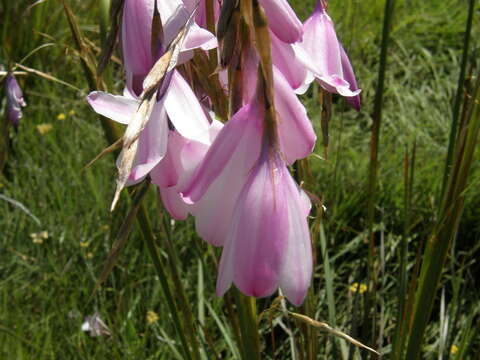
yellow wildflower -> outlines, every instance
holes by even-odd
[[[40,134],[40,135],[44,135],[49,132],[53,129],[53,125],[49,123],[45,123],[37,125],[37,129]]]
[[[459,348],[454,344],[453,344],[450,349],[450,353],[453,355],[457,354],[459,350]]]
[[[86,258],[88,259],[92,259],[94,256],[95,255],[91,252],[89,252],[86,254]]]
[[[367,287],[366,284],[362,283],[359,283],[355,282],[350,285],[349,290],[354,293],[357,292],[358,292],[361,294],[362,294],[367,291]]]
[[[32,242],[36,244],[43,244],[44,240],[48,239],[49,237],[49,235],[47,231],[42,231],[38,233],[31,233],[30,236],[32,238]]]
[[[158,321],[159,319],[159,317],[157,313],[153,311],[148,311],[146,315],[146,320],[148,324],[152,324]]]
[[[89,246],[89,242],[85,241],[81,241],[80,243],[80,247],[83,248],[87,248]]]
[[[64,120],[66,119],[66,115],[63,113],[61,113],[57,115],[57,120]]]
[[[74,116],[75,115],[75,111],[73,110],[74,109],[70,110],[68,114],[70,115],[68,116]]]

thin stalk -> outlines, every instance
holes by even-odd
[[[255,298],[243,295],[240,291],[235,288],[235,298],[239,314],[241,338],[242,338],[242,355],[244,360],[260,360],[261,358],[259,332],[257,318],[256,302]]]
[[[385,76],[387,65],[387,57],[390,31],[393,15],[395,0],[387,0],[385,4],[383,28],[378,79],[374,102],[374,107],[372,117],[373,123],[371,132],[370,153],[370,160],[368,184],[368,196],[367,215],[369,239],[368,264],[368,282],[369,290],[366,299],[363,328],[365,342],[371,334],[371,340],[375,339],[375,334],[376,314],[375,310],[376,288],[377,278],[375,262],[375,240],[373,228],[375,220],[375,210],[378,170],[378,152],[380,131],[382,116]],[[373,313],[370,313],[372,307]]]
[[[442,195],[445,190],[449,173],[452,165],[453,152],[455,144],[455,140],[457,132],[460,109],[464,92],[464,86],[468,57],[469,48],[473,19],[475,0],[469,0],[468,15],[465,32],[460,70],[454,102],[452,112],[452,121],[449,138],[449,143],[442,185]]]
[[[414,172],[416,152],[416,142],[415,140],[410,157],[407,148],[406,151],[404,163],[404,227],[401,241],[400,258],[400,267],[398,293],[398,303],[397,322],[392,347],[392,360],[400,359],[403,348],[406,331],[406,323],[405,318],[407,302],[406,301],[407,296],[408,274],[407,268],[408,246],[408,238],[410,227],[413,182],[414,178]]]
[[[101,43],[103,49],[106,45],[107,38],[108,36],[108,29],[110,17],[110,10],[111,0],[100,0],[99,2],[100,18],[100,22],[99,20],[100,25]]]

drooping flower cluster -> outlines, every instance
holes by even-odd
[[[205,1],[179,0],[164,1],[148,0],[124,0],[121,41],[126,83],[123,96],[94,91],[87,98],[95,112],[127,125],[122,153],[118,162],[120,176],[127,169],[126,185],[134,184],[149,176],[158,187],[165,207],[174,219],[185,219],[190,214],[194,215],[197,233],[210,244],[223,247],[217,284],[217,295],[223,295],[233,282],[244,294],[260,297],[270,295],[279,288],[294,305],[302,304],[311,280],[313,262],[307,217],[310,211],[310,201],[291,176],[287,166],[313,152],[316,136],[306,110],[297,96],[306,91],[314,78],[327,91],[345,96],[353,108],[360,108],[359,92],[348,57],[338,40],[324,2],[320,1],[311,17],[303,25],[286,0],[259,0],[252,17],[248,18],[243,3],[249,0],[214,2],[212,17],[217,25],[218,40],[207,28],[209,18]],[[213,48],[218,46],[220,67],[212,76],[218,76],[225,97],[230,99],[230,119],[224,124],[216,119],[213,95],[208,88],[209,79],[198,79],[200,62],[194,60],[200,55],[215,63]],[[262,33],[255,25],[259,17],[267,21],[269,28]],[[163,68],[153,94],[151,80],[158,72],[158,66]],[[130,165],[126,154],[134,151]],[[142,110],[146,101],[151,105],[146,112]],[[145,117],[137,122],[139,112]]]

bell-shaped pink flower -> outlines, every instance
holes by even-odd
[[[14,127],[18,127],[20,120],[22,116],[22,107],[26,107],[26,103],[23,96],[23,93],[15,77],[12,73],[8,73],[5,80],[5,91],[7,99],[7,117]]]
[[[360,106],[359,89],[358,89],[353,70],[347,55],[337,38],[333,23],[326,10],[321,0],[317,0],[317,5],[313,13],[305,22],[303,26],[304,33],[303,39],[295,48],[300,59],[304,64],[313,74],[323,88],[330,92],[339,94],[348,98],[350,104],[359,111]]]
[[[290,302],[298,306],[304,301],[310,282],[312,271],[312,260],[311,245],[307,217],[310,210],[310,202],[294,181],[279,154],[264,146],[261,156],[249,175],[236,203],[221,259],[216,293],[221,296],[226,292],[232,282],[246,295],[258,297],[270,296],[279,286]]]
[[[163,53],[167,47],[186,23],[190,15],[181,0],[160,1],[156,0],[125,0],[121,33],[123,58],[127,79],[127,85],[133,93],[140,96],[143,80],[155,62]],[[213,34],[193,23],[189,28],[182,45],[179,63],[188,60],[187,52],[191,54],[191,50],[199,47],[205,50],[211,49],[217,46],[216,38]],[[157,1],[157,6],[163,27],[163,39],[158,39],[160,53],[151,55],[151,43],[152,23],[155,1]]]

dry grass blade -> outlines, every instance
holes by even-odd
[[[128,125],[123,138],[123,147],[119,157],[118,166],[119,173],[116,182],[116,189],[113,201],[112,200],[111,211],[113,211],[119,199],[121,192],[125,186],[132,169],[138,146],[138,139],[141,132],[147,124],[157,101],[157,93],[164,80],[167,73],[175,68],[183,41],[190,25],[194,12],[192,14],[176,37],[169,46],[167,50],[154,65],[144,80],[143,85],[143,91],[141,95],[141,102],[132,120]]]
[[[104,149],[97,155],[88,163],[83,167],[82,171],[84,171],[89,168],[97,161],[104,157],[106,155],[107,155],[121,147],[123,142],[123,138],[119,138],[119,139],[109,146]]]
[[[129,124],[122,140],[123,147],[118,160],[118,177],[116,181],[116,189],[113,201],[112,200],[111,211],[113,211],[119,199],[121,193],[127,182],[132,169],[138,146],[138,137],[140,133],[144,128],[148,121],[153,110],[156,100],[156,90],[146,99],[142,100],[132,120]]]
[[[95,293],[111,272],[117,261],[118,257],[126,242],[133,226],[135,219],[143,198],[147,192],[150,182],[149,180],[143,182],[133,198],[131,208],[127,216],[121,226],[115,241],[107,257],[106,262],[93,290],[92,295]]]
[[[310,325],[316,328],[322,329],[326,331],[351,343],[356,346],[367,350],[379,356],[380,354],[375,350],[363,344],[357,340],[346,334],[338,330],[333,328],[329,325],[327,323],[321,322],[314,320],[307,316],[300,314],[292,312],[287,313],[294,318]]]
[[[38,70],[31,68],[28,67],[18,63],[15,63],[15,67],[17,67],[22,69],[27,72],[41,77],[47,80],[55,82],[61,84],[70,88],[77,91],[81,92],[82,90],[69,83],[68,83],[53,76]]]

